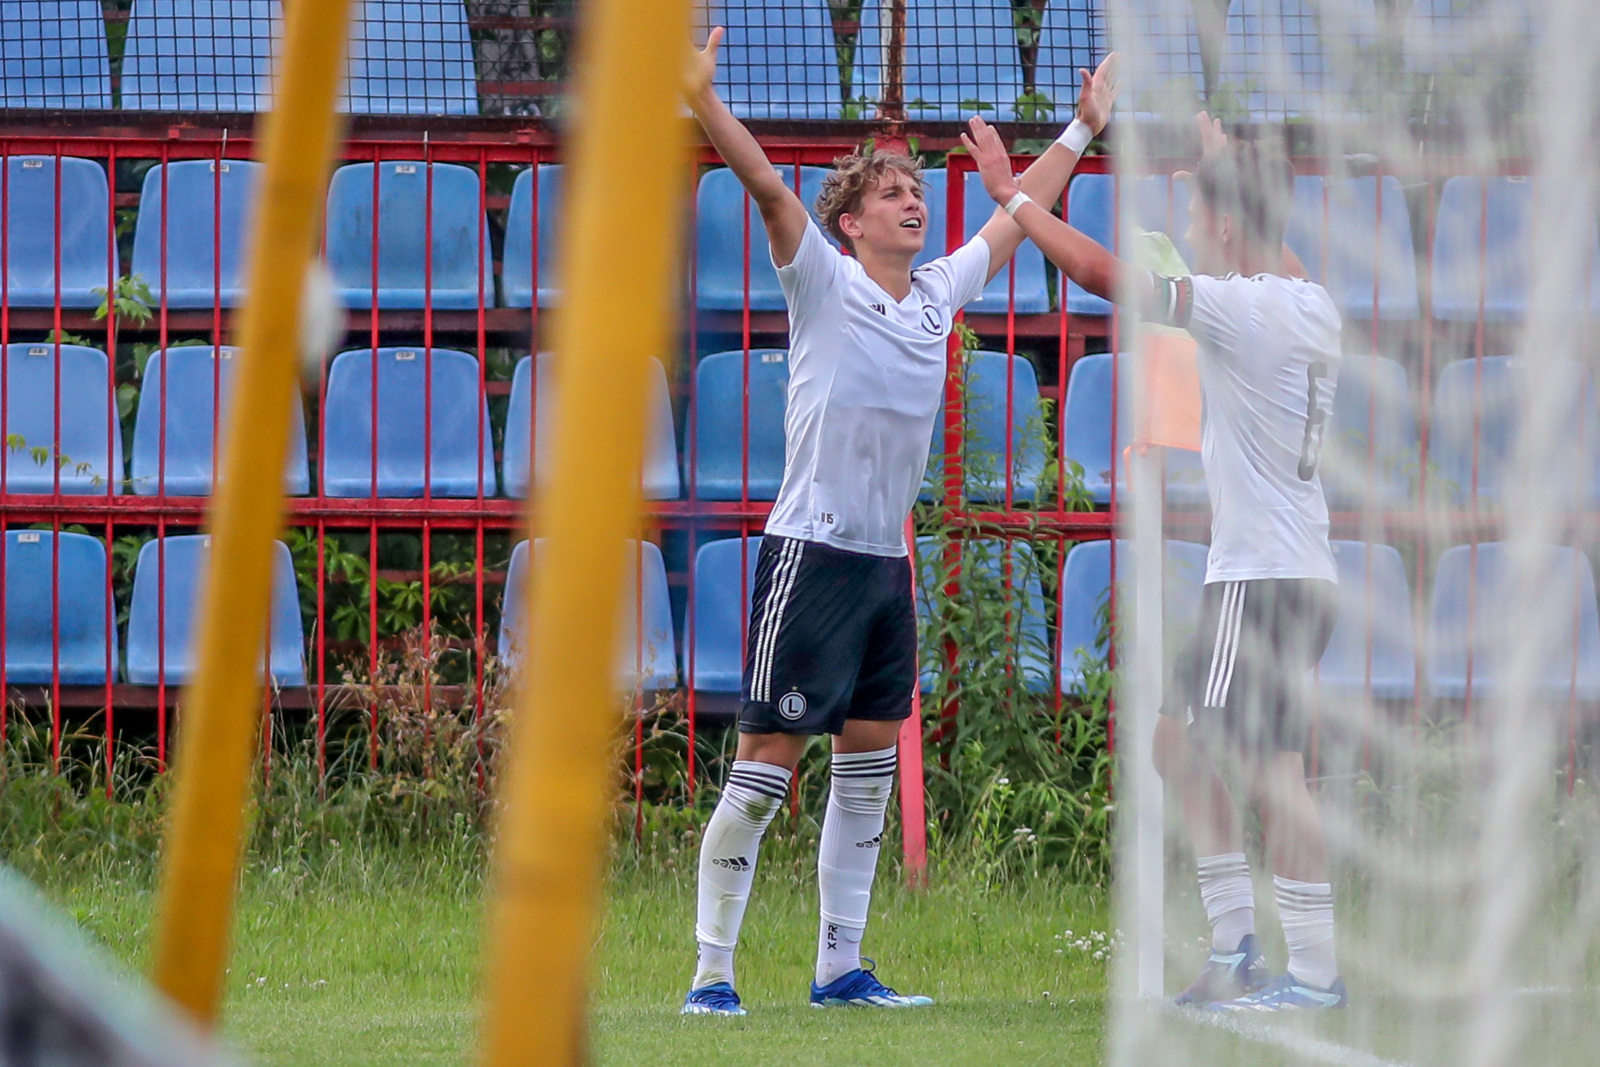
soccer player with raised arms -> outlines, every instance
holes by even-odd
[[[1343,1007],[1346,997],[1335,958],[1333,901],[1320,817],[1306,786],[1303,752],[1309,740],[1308,679],[1331,637],[1336,607],[1336,574],[1317,463],[1340,364],[1340,318],[1327,291],[1304,278],[1281,242],[1294,188],[1288,160],[1270,145],[1229,142],[1203,112],[1200,121],[1205,151],[1195,175],[1188,238],[1196,254],[1196,275],[1174,279],[1131,268],[1019,189],[997,131],[976,117],[963,139],[977,160],[988,192],[1062,271],[1090,293],[1129,304],[1151,320],[1186,329],[1195,339],[1203,400],[1202,460],[1213,516],[1199,631],[1178,662],[1154,736],[1156,768],[1179,793],[1186,827],[1197,854],[1201,895],[1213,928],[1212,954],[1198,979],[1178,997],[1178,1003],[1232,1012]],[[1271,979],[1255,933],[1252,885],[1234,795],[1219,766],[1244,790],[1260,816],[1289,956],[1287,974]]]
[[[713,87],[721,27],[711,30],[705,50],[690,53],[686,99],[716,150],[742,183],[760,211],[789,311],[790,334],[785,473],[758,552],[735,761],[701,843],[697,923],[698,963],[682,1012],[689,1014],[742,1015],[732,963],[764,831],[783,802],[801,756],[812,736],[833,734],[832,777],[817,862],[821,917],[811,1004],[907,1007],[932,1003],[927,997],[898,994],[862,965],[861,946],[896,762],[896,739],[918,682],[916,619],[904,527],[925,475],[935,419],[942,403],[952,318],[1003,268],[1023,239],[1019,227],[998,209],[973,239],[951,254],[913,270],[913,260],[923,250],[928,213],[917,160],[892,152],[842,157],[823,183],[816,213],[849,256],[839,254]],[[1078,117],[1019,180],[1042,203],[1057,200],[1082,151],[1105,124],[1115,94],[1113,58],[1093,73],[1083,71]]]

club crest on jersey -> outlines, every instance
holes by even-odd
[[[807,702],[804,695],[796,691],[791,691],[783,696],[778,703],[777,707],[779,712],[786,720],[795,721],[803,717],[807,709]]]
[[[924,304],[922,309],[921,324],[924,330],[937,336],[943,332],[943,326],[942,319],[937,309],[932,305]]]

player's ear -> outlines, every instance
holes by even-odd
[[[852,213],[845,213],[839,216],[838,223],[839,229],[854,242],[861,237],[863,231],[857,218]]]

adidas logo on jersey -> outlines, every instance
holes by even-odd
[[[885,307],[882,303],[873,302],[868,305],[870,309],[881,315],[885,315],[886,311]]]
[[[738,872],[747,872],[751,870],[751,864],[747,858],[741,857],[717,858],[711,859],[714,865]]]

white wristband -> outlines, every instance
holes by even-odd
[[[1058,138],[1055,143],[1059,144],[1076,155],[1081,155],[1093,139],[1094,134],[1090,126],[1080,118],[1075,118]]]
[[[1017,211],[1025,204],[1035,202],[1024,192],[1020,190],[1003,206],[1003,209],[1008,216],[1014,218]]]

